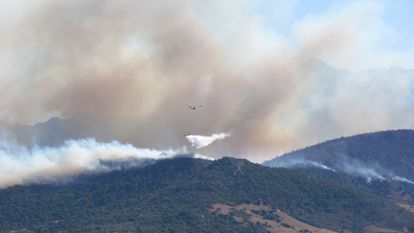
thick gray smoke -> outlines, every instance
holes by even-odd
[[[186,153],[185,148],[181,150],[159,150],[143,148],[137,148],[129,144],[122,144],[116,141],[105,143],[98,142],[93,139],[85,139],[81,140],[70,140],[60,147],[44,147],[46,148],[35,147],[31,149],[8,142],[4,141],[0,142],[0,188],[10,187],[10,186],[29,183],[38,183],[54,181],[61,181],[80,174],[110,171],[117,168],[114,163],[126,162],[128,166],[143,166],[156,160],[163,159],[172,158],[179,154]],[[192,157],[197,158],[209,159],[208,157],[196,154]]]
[[[342,68],[366,68],[410,65],[401,61],[413,61],[403,56],[384,55],[375,49],[383,45],[383,35],[390,31],[382,16],[382,2],[351,1],[336,9],[316,15],[305,16],[292,22],[287,35],[282,33],[282,22],[289,22],[289,16],[283,16],[292,6],[284,1],[272,2],[275,19],[264,19],[257,11],[256,1],[175,1],[159,0],[155,1],[131,0],[120,1],[98,0],[37,0],[21,4],[19,10],[0,21],[0,119],[11,123],[30,124],[44,121],[54,116],[68,118],[80,112],[91,113],[93,117],[68,130],[93,134],[95,129],[107,129],[103,135],[138,145],[157,148],[177,148],[184,144],[181,134],[187,132],[203,135],[232,131],[232,138],[202,149],[202,153],[216,156],[229,155],[246,157],[255,161],[261,161],[273,155],[332,137],[388,128],[413,127],[412,99],[413,75],[397,71],[390,77],[385,69],[382,76],[368,72],[331,72],[323,66],[311,62],[311,69],[305,65],[312,58],[319,58]],[[186,109],[187,105],[204,105],[202,109],[194,111]]]

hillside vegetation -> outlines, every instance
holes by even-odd
[[[335,231],[363,232],[365,227],[373,225],[397,230],[410,229],[410,224],[414,223],[414,215],[384,198],[365,191],[353,188],[322,177],[292,170],[268,168],[242,160],[228,158],[212,161],[184,158],[161,161],[143,168],[124,169],[108,173],[82,176],[63,184],[52,184],[17,186],[0,191],[0,228],[2,232],[25,229],[37,232],[56,232],[60,231],[73,232],[247,232],[268,232],[264,224],[247,221],[239,224],[232,216],[215,214],[210,211],[216,202],[232,206],[244,204],[265,205],[283,212],[306,224]]]

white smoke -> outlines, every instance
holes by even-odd
[[[121,162],[129,163],[132,166],[137,166],[144,165],[151,161],[162,159],[172,158],[179,154],[186,153],[185,148],[181,150],[160,150],[144,148],[137,148],[130,144],[124,144],[114,141],[108,143],[98,142],[94,139],[88,138],[89,139],[73,140],[66,141],[64,145],[60,147],[41,147],[28,148],[11,143],[5,142],[0,142],[0,188],[4,188],[16,185],[30,183],[39,183],[63,180],[81,174],[91,172],[102,172],[116,169],[116,167],[107,165],[112,163]],[[196,158],[211,159],[199,154],[192,156]]]
[[[195,153],[194,155],[193,153],[193,158],[198,159],[208,160],[212,161],[216,159],[213,158],[208,156]]]
[[[192,147],[199,149],[207,146],[218,140],[222,140],[230,136],[230,134],[228,133],[222,133],[218,134],[214,134],[210,136],[194,135],[188,135],[184,137],[190,142]]]
[[[395,176],[391,178],[396,181],[403,182],[407,183],[412,184],[414,185],[414,181],[411,180],[400,176]]]
[[[338,169],[348,174],[364,177],[367,181],[368,183],[372,181],[373,180],[381,180],[379,181],[387,180],[388,177],[392,177],[391,172],[387,170],[376,164],[370,165],[356,159],[346,158],[348,157],[344,157],[343,156],[342,161],[338,162]]]
[[[287,169],[296,168],[319,168],[335,172],[336,170],[319,162],[303,159],[289,159],[291,160],[286,160],[276,161],[268,163],[264,163],[264,165],[273,167],[282,168],[289,168]]]
[[[308,159],[300,158],[291,158],[282,156],[281,158],[269,161],[263,163],[263,165],[271,167],[284,168],[290,169],[301,168],[318,168],[335,172],[342,172],[350,175],[364,178],[369,183],[372,181],[381,181],[392,180],[405,183],[414,184],[414,181],[407,178],[401,176],[395,175],[395,172],[388,169],[386,169],[378,164],[372,163],[370,164],[347,156],[342,154],[341,155],[337,154],[336,157],[336,161],[332,163],[320,162]]]

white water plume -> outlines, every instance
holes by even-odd
[[[200,149],[209,145],[218,140],[222,140],[230,136],[230,134],[228,133],[221,133],[217,134],[214,134],[210,136],[194,135],[188,135],[184,137],[190,142],[192,147],[199,149]]]

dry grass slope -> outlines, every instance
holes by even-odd
[[[233,206],[220,203],[215,203],[210,210],[211,213],[220,214],[234,217],[234,220],[241,224],[245,224],[246,222],[263,224],[270,232],[279,233],[336,233],[333,231],[309,225],[299,220],[292,217],[280,210],[274,209],[267,205],[242,204]]]

